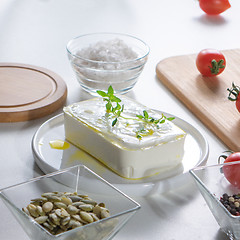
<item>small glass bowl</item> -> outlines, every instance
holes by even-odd
[[[124,94],[133,88],[147,61],[149,53],[149,47],[141,40],[135,37],[129,35],[116,33],[93,33],[91,34],[81,35],[69,41],[67,45],[67,52],[69,60],[81,87],[92,95],[96,95],[96,90],[101,90],[106,91],[110,85],[114,88],[115,93]],[[98,43],[108,43],[109,49],[104,49],[103,59],[102,61],[100,56],[96,61],[94,57],[83,57],[83,55],[78,52],[91,46],[92,50]],[[109,51],[112,57],[113,51],[120,46],[121,53],[128,55],[129,51],[119,43],[119,40],[123,42],[128,48],[136,54],[131,60],[118,61],[117,57],[110,61],[111,60],[105,61],[106,52]],[[97,47],[97,54],[100,55],[99,48],[101,47]],[[109,40],[112,45],[110,47]],[[102,49],[105,45],[101,45]]]
[[[140,205],[100,177],[83,165],[79,165],[74,167],[59,171],[39,177],[33,179],[23,183],[19,184],[0,190],[0,197],[18,221],[30,238],[34,240],[57,240],[77,240],[82,239],[87,240],[94,239],[101,240],[112,239],[117,233],[137,211],[140,207]],[[110,212],[111,216],[65,232],[57,235],[53,235],[25,213],[21,209],[27,206],[30,202],[31,199],[39,198],[45,192],[56,192],[75,192],[88,195],[91,198],[99,203],[103,201],[106,205],[106,207]]]
[[[240,167],[240,162],[234,162],[230,163],[227,163],[209,166],[198,167],[190,170],[191,175],[195,181],[199,190],[204,198],[208,206],[219,225],[222,230],[228,235],[230,239],[240,239],[240,216],[235,216],[230,213],[224,206],[220,201],[220,197],[221,198],[225,192],[230,196],[240,193],[240,189],[234,186],[226,179],[222,170],[224,166],[236,167],[237,171]]]

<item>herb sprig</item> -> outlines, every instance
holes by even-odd
[[[124,108],[124,104],[121,105],[121,99],[115,96],[114,93],[112,86],[109,86],[108,91],[106,92],[99,90],[97,92],[102,98],[103,96],[103,100],[107,102],[105,106],[106,106],[106,112],[110,115],[114,116],[114,120],[112,122],[112,128],[117,122],[119,117],[123,117],[124,118],[121,114],[123,112]],[[146,125],[150,124],[154,124],[158,129],[159,127],[158,123],[159,124],[163,124],[166,120],[171,121],[175,119],[174,117],[166,117],[163,113],[160,119],[153,119],[155,118],[149,116],[149,113],[145,110],[143,110],[143,115],[139,114],[135,116],[138,118],[134,120],[143,121]],[[147,129],[143,126],[137,131],[136,132],[136,136],[140,141],[144,135],[145,136],[151,135],[154,133],[153,129]]]
[[[136,115],[136,117],[137,117],[145,122],[145,123],[150,124],[155,124],[159,129],[159,125],[157,124],[161,124],[165,123],[166,120],[171,121],[175,119],[174,117],[166,117],[162,112],[162,114],[161,118],[157,119],[153,119],[155,118],[149,116],[149,113],[145,110],[143,110],[143,114],[141,115]],[[141,129],[136,132],[136,137],[141,140],[143,136],[151,135],[153,134],[153,130],[151,129],[145,129],[143,126]]]
[[[112,114],[115,118],[112,122],[112,126],[114,126],[117,122],[119,116],[120,118],[120,116],[124,109],[124,105],[120,105],[121,99],[117,97],[114,95],[114,91],[112,86],[109,86],[108,91],[106,92],[99,90],[98,89],[97,93],[104,98],[102,99],[107,102],[106,105],[106,109],[107,113]]]
[[[174,117],[167,117],[163,114],[162,113],[162,117],[158,119],[155,119],[149,116],[148,112],[145,110],[143,110],[143,114],[141,115],[136,115],[137,118],[138,116],[138,118],[143,120],[148,123],[150,123],[159,124],[157,123],[163,124],[166,120],[171,121],[175,119]]]

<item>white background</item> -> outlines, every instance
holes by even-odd
[[[218,156],[227,149],[187,108],[164,87],[156,77],[155,68],[158,62],[165,58],[177,55],[196,53],[205,48],[228,49],[238,48],[240,44],[239,24],[240,20],[240,0],[231,0],[232,7],[220,16],[210,17],[204,14],[199,7],[197,0],[37,0],[0,0],[0,62],[13,62],[30,64],[50,69],[60,75],[67,82],[68,92],[67,104],[91,97],[81,90],[70,67],[66,53],[66,44],[71,38],[83,34],[95,32],[118,32],[130,34],[142,39],[149,45],[151,50],[147,64],[138,82],[132,91],[127,95],[152,108],[171,113],[187,121],[201,131],[208,141],[210,150],[208,164],[216,164]],[[141,204],[142,208],[116,236],[115,240],[132,239],[130,240],[148,239],[154,240],[161,239],[167,240],[186,239],[212,239],[223,240],[228,238],[220,230],[202,197],[189,177],[189,181],[180,188],[174,189],[168,193],[145,197],[133,197]],[[60,110],[49,116],[28,122],[14,123],[0,123],[0,189],[29,179],[43,174],[34,161],[31,149],[31,141],[34,133],[44,121],[61,112]],[[0,240],[26,240],[27,236],[0,200]]]

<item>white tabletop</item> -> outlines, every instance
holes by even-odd
[[[7,62],[24,63],[47,68],[59,74],[66,82],[68,89],[67,104],[88,98],[90,96],[83,92],[77,82],[69,64],[66,53],[66,44],[69,39],[82,34],[96,32],[118,32],[125,33],[139,37],[149,45],[151,50],[147,64],[138,82],[132,91],[127,95],[152,108],[173,114],[187,121],[198,129],[206,138],[209,144],[209,158],[207,164],[215,164],[219,155],[228,148],[214,135],[165,87],[157,80],[155,70],[156,65],[160,60],[172,56],[185,54],[196,53],[205,48],[228,49],[238,48],[240,44],[239,20],[240,1],[231,1],[232,7],[220,16],[214,17],[208,17],[200,9],[196,0],[128,0],[20,0],[1,0],[0,7],[0,62]],[[141,204],[142,208],[114,238],[118,240],[129,239],[133,240],[146,239],[156,240],[193,239],[213,239],[222,240],[227,239],[226,235],[220,231],[204,200],[189,177],[189,179],[182,187],[166,193],[145,197],[132,197]],[[31,149],[31,141],[34,133],[43,122],[61,112],[61,109],[50,116],[26,122],[14,123],[0,123],[0,189],[29,179],[44,173],[36,166]],[[28,238],[4,204],[0,200],[0,240],[24,240]]]

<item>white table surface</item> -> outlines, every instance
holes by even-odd
[[[68,62],[65,46],[69,39],[78,35],[94,32],[118,32],[130,34],[141,38],[150,46],[151,50],[148,62],[138,82],[132,91],[127,95],[152,108],[171,113],[186,120],[202,132],[208,141],[210,150],[207,164],[215,164],[219,155],[228,148],[210,132],[194,115],[157,80],[155,72],[156,64],[164,58],[177,55],[196,53],[205,48],[228,49],[238,48],[240,44],[240,32],[239,28],[240,16],[240,1],[231,1],[232,7],[220,16],[214,17],[208,17],[200,10],[197,0],[70,0],[0,0],[0,62],[13,62],[31,64],[47,68],[57,73],[66,81],[68,89],[67,104],[88,98],[89,95],[81,91]],[[182,187],[166,193],[145,197],[133,197],[142,205],[141,209],[115,237],[116,240],[129,239],[133,240],[146,239],[157,240],[194,239],[212,239],[223,240],[228,238],[221,231],[202,197],[189,176],[189,180]],[[28,122],[12,123],[0,123],[0,189],[29,179],[43,174],[34,161],[31,148],[31,140],[35,132],[43,122],[61,112],[60,110],[49,116]],[[0,240],[24,240],[28,238],[1,200],[0,203]]]

